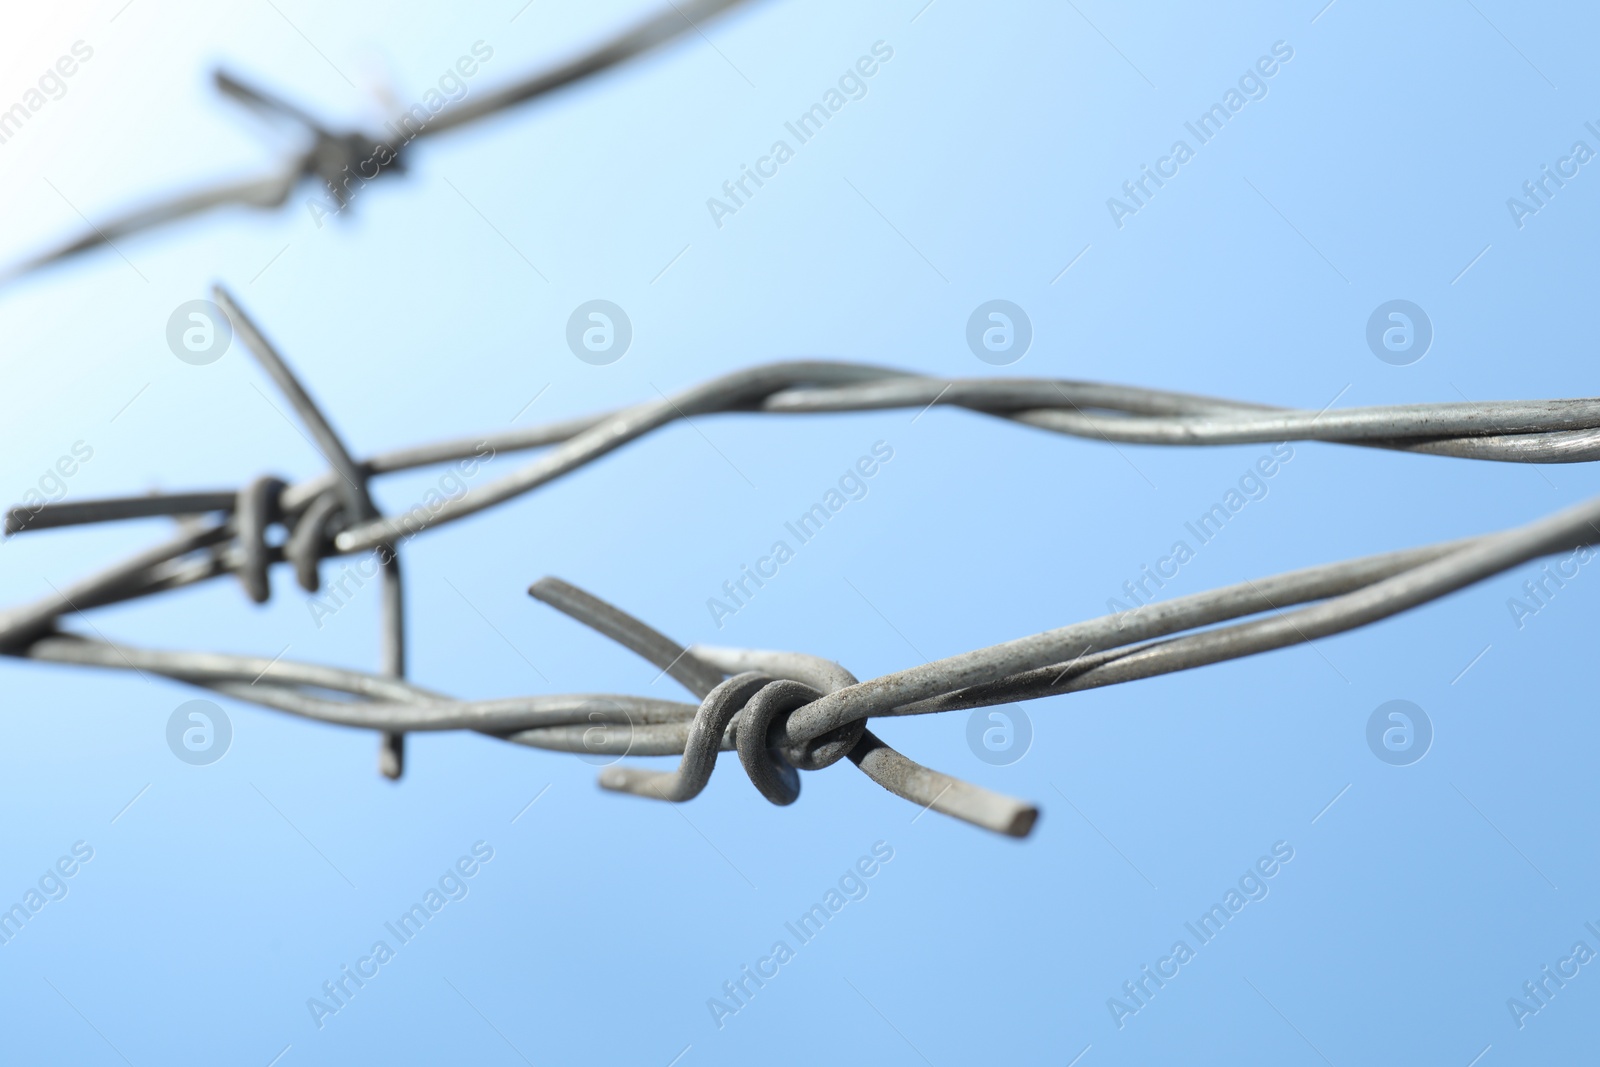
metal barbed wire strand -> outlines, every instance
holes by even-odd
[[[697,415],[734,412],[811,413],[949,405],[1067,435],[1105,441],[1148,444],[1220,445],[1277,441],[1318,441],[1504,462],[1571,463],[1600,459],[1600,399],[1426,403],[1310,412],[1137,387],[1065,380],[941,379],[868,364],[831,361],[796,361],[765,364],[728,374],[676,394],[603,414],[403,449],[375,456],[343,475],[346,481],[473,457],[486,447],[500,453],[555,445],[551,452],[509,476],[473,489],[429,515],[430,526],[455,521],[544,485],[660,427]],[[167,493],[8,511],[6,533],[140,516],[192,514],[201,503],[226,512],[235,493]],[[409,533],[404,514],[347,525],[333,540],[339,553],[367,550]],[[330,472],[287,488],[280,499],[284,514],[299,515],[318,497],[336,488],[341,475]],[[862,386],[854,391],[838,387],[841,382]]]
[[[313,442],[338,477],[337,498],[352,521],[371,521],[380,515],[367,489],[368,474],[353,458],[335,430],[272,344],[220,284],[213,289],[214,300],[232,322],[241,341],[282,392],[312,436]],[[384,673],[397,678],[405,676],[405,640],[403,588],[399,560],[394,544],[386,541],[373,546],[379,561],[381,580],[381,657]],[[266,532],[264,527],[241,532],[240,542],[248,554],[247,580],[253,600],[264,604],[269,596]],[[379,772],[396,781],[404,771],[404,733],[388,732],[380,739]],[[326,505],[314,516],[317,525],[299,524],[310,529],[295,544],[302,556],[310,556],[323,523],[331,520],[338,510]],[[314,592],[317,579],[314,562],[308,572],[304,565],[297,568],[303,585],[309,580]],[[285,485],[273,478],[271,508],[276,512]]]
[[[1151,389],[1074,381],[937,379],[861,364],[815,361],[770,364],[736,372],[657,401],[479,438],[412,447],[357,461],[282,356],[224,288],[214,294],[253,357],[289,400],[330,470],[295,486],[265,475],[234,492],[180,493],[10,509],[6,532],[160,515],[181,519],[179,534],[39,601],[0,615],[0,653],[53,661],[144,670],[319,721],[380,730],[380,769],[397,778],[403,767],[403,734],[409,730],[472,729],[522,744],[563,751],[596,752],[593,724],[627,725],[625,744],[600,741],[598,752],[683,757],[676,773],[610,767],[600,779],[607,789],[685,801],[705,788],[719,751],[734,750],[758,791],[774,803],[791,804],[800,791],[797,770],[819,770],[847,756],[877,783],[914,802],[998,832],[1025,836],[1037,815],[1035,806],[951,778],[900,755],[866,729],[866,719],[964,709],[1077,691],[1263,652],[1370,623],[1535,557],[1600,538],[1600,511],[1593,501],[1515,530],[1327,565],[1141,607],[861,682],[837,664],[801,653],[680,646],[622,611],[555,578],[536,582],[529,593],[617,641],[674,677],[701,701],[700,706],[624,696],[574,695],[461,702],[404,682],[404,609],[397,547],[414,534],[528,492],[676,419],[712,412],[793,413],[947,404],[1060,433],[1147,443],[1219,444],[1292,438],[1528,462],[1577,462],[1600,435],[1600,400],[1405,405],[1315,413]],[[270,566],[290,562],[303,589],[318,589],[318,562],[331,555],[376,549],[384,574],[382,674],[211,653],[152,652],[60,632],[62,617],[235,573],[257,603],[270,596]],[[416,523],[379,514],[367,484],[380,474],[482,454],[490,439],[507,451],[550,446],[545,457]],[[1183,633],[1270,611],[1270,618]],[[275,524],[289,531],[281,545],[266,539]]]
[[[1468,458],[1545,463],[1581,462],[1600,458],[1600,433],[1594,420],[1597,399],[1512,402],[1418,404],[1312,412],[1135,387],[1028,379],[950,380],[901,376],[877,382],[775,394],[764,403],[767,410],[794,412],[862,410],[944,404],[1005,415],[1023,423],[1058,432],[1124,443],[1210,445],[1309,440],[1355,444]],[[1110,418],[1083,413],[1082,408],[1102,408],[1141,417]]]
[[[1184,395],[1140,388],[1067,381],[1013,383],[1006,380],[950,381],[859,363],[805,361],[768,364],[734,372],[677,394],[619,410],[584,427],[528,466],[491,484],[472,488],[430,515],[432,525],[454,521],[541,486],[653,430],[681,419],[717,412],[816,412],[930,405],[949,402],[938,394],[959,385],[977,386],[983,401],[963,400],[953,405],[1068,435],[1131,443],[1219,445],[1265,441],[1314,440],[1518,462],[1579,462],[1600,458],[1600,399],[1419,404],[1349,409],[1323,413],[1287,411],[1266,421],[1256,412],[1150,418],[1134,414],[1090,417],[1082,414],[1082,407],[1102,407],[1108,412],[1133,412],[1152,403],[1174,403]],[[404,516],[355,525],[335,537],[340,552],[359,551],[404,533]],[[853,394],[842,399],[828,385],[917,378],[921,391],[885,397],[872,404]],[[1194,398],[1213,411],[1226,400]]]
[[[607,789],[685,801],[700,793],[709,778],[716,752],[738,747],[735,717],[744,701],[775,680],[749,671],[733,678],[741,699],[730,704],[727,682],[710,687],[701,706],[618,695],[581,694],[457,702],[397,680],[314,664],[214,653],[152,651],[55,632],[9,654],[49,662],[144,671],[197,685],[235,698],[334,724],[394,731],[471,729],[525,745],[582,754],[651,755],[684,754],[685,766],[673,775],[602,776]],[[801,758],[804,769],[820,769],[849,754],[878,784],[910,801],[998,832],[1025,837],[1037,815],[1037,808],[925,768],[888,748],[857,723],[842,732],[853,735],[849,746],[831,738],[804,747],[812,754]],[[747,652],[770,666],[795,666],[807,678],[841,684],[851,676],[827,661],[795,654],[769,659]],[[621,613],[573,587],[546,578],[545,591],[560,586],[563,610],[586,622],[597,607],[615,616]],[[695,663],[693,671],[674,670],[675,680],[719,678],[722,673],[699,662],[691,650],[679,649],[668,661]],[[607,722],[629,728],[616,740],[594,739],[594,725]],[[655,645],[677,646],[636,620],[625,618],[629,632],[647,634]],[[330,700],[307,689],[335,691],[367,699],[368,703]],[[664,782],[682,779],[681,787]]]
[[[0,271],[0,286],[21,276],[128,236],[228,205],[268,210],[283,207],[297,186],[314,179],[320,181],[342,208],[350,201],[349,185],[362,185],[388,173],[405,173],[401,157],[415,141],[482,120],[502,111],[548,95],[631,60],[692,31],[699,33],[701,23],[749,0],[675,0],[665,8],[577,56],[478,97],[470,97],[429,117],[413,131],[404,112],[395,116],[396,130],[406,130],[402,138],[350,130],[336,131],[281,96],[253,86],[221,68],[213,73],[216,89],[260,114],[289,121],[306,135],[307,147],[267,174],[176,195],[90,226],[89,232]],[[360,169],[363,163],[383,159],[370,176]]]
[[[1040,409],[1004,410],[1001,403],[1031,403],[1055,394],[1078,413],[1094,404],[1109,412],[1185,409],[1217,412],[1234,402],[1157,390],[1079,382],[946,381],[868,365],[810,361],[764,365],[730,374],[666,398],[600,415],[379,454],[363,463],[350,460],[347,474],[332,471],[282,490],[277,509],[292,532],[285,548],[265,546],[258,534],[218,550],[222,558],[179,565],[174,559],[193,548],[182,537],[150,557],[115,568],[68,590],[73,604],[96,606],[205,579],[220,570],[236,570],[236,555],[246,553],[253,565],[289,554],[305,587],[314,591],[315,561],[323,555],[372,550],[469,515],[555,480],[656,428],[697,413],[840,409],[805,399],[840,380],[913,381],[921,391],[880,400],[884,406],[910,405],[929,391],[979,387],[988,406],[979,409],[968,395],[957,406],[1032,425],[1053,412]],[[1299,439],[1406,448],[1516,462],[1580,462],[1600,448],[1600,428],[1572,429],[1575,424],[1600,421],[1600,400],[1405,405],[1321,413],[1317,420],[1292,411],[1271,426]],[[380,474],[501,451],[549,446],[556,446],[526,467],[417,516],[418,510],[334,529],[337,503],[354,482]],[[160,514],[185,515],[200,501],[228,515],[242,496],[239,492],[169,494],[9,509],[6,532]],[[68,609],[58,597],[0,615],[0,641],[46,622]],[[1138,415],[1105,416],[1093,428],[1050,426],[1051,430],[1099,439],[1122,434],[1114,423],[1138,421]],[[1223,416],[1207,415],[1201,444],[1234,443],[1218,426]],[[1259,405],[1249,405],[1251,422],[1239,435],[1251,441],[1260,437]],[[232,515],[210,538],[226,541],[238,518]],[[1477,431],[1484,436],[1436,437],[1442,428]],[[236,303],[220,288],[216,294],[247,323]],[[848,399],[845,410],[859,410],[862,399]],[[1541,411],[1551,415],[1547,425],[1532,417]],[[167,565],[159,575],[147,569],[158,563]],[[1577,448],[1575,436],[1593,439]],[[1375,427],[1386,437],[1366,437]],[[1356,437],[1341,436],[1353,426]]]
[[[620,610],[567,583],[547,577],[530,588],[530,593],[636,652],[702,698],[699,706],[648,698],[588,694],[454,701],[398,679],[307,663],[199,652],[154,652],[56,632],[7,653],[49,662],[147,671],[320,721],[389,731],[471,729],[512,742],[560,751],[642,755],[683,754],[678,771],[664,773],[610,766],[599,781],[607,789],[680,802],[699,794],[711,776],[717,752],[736,749],[751,780],[772,803],[789,804],[799,793],[795,769],[818,770],[846,755],[881,786],[920,805],[999,833],[1026,837],[1037,817],[1038,808],[920,766],[890,748],[864,727],[868,717],[930,714],[1032,699],[1169,673],[1312,641],[1395,615],[1534,558],[1600,542],[1600,497],[1531,523],[1497,533],[1312,567],[1161,602],[980,649],[860,683],[832,661],[797,653],[679,645]],[[592,736],[596,722],[628,726],[621,736]],[[1204,628],[1252,614],[1268,617],[1229,627]],[[335,691],[356,699],[332,700],[307,690]],[[1289,613],[1284,607],[1319,601]]]

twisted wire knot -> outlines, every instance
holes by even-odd
[[[799,770],[818,771],[846,757],[861,739],[867,726],[864,719],[855,720],[809,741],[794,745],[774,744],[774,740],[783,736],[783,727],[791,713],[823,696],[822,692],[800,681],[784,679],[769,682],[747,703],[736,724],[736,745],[742,766],[757,789],[772,803],[782,805],[793,803],[800,794]]]
[[[303,510],[290,530],[290,535],[284,546],[284,555],[292,562],[298,583],[305,591],[315,593],[320,587],[318,562],[331,551],[334,538],[349,522],[341,496],[331,489],[318,494]]]
[[[609,767],[599,776],[602,788],[679,803],[697,796],[709,781],[719,750],[736,749],[750,779],[767,799],[782,806],[799,796],[799,769],[818,770],[845,758],[883,788],[926,809],[933,808],[990,830],[1022,838],[1030,832],[1039,812],[1034,806],[961,781],[914,762],[887,745],[867,728],[867,714],[853,714],[811,737],[807,725],[795,736],[809,739],[790,742],[789,719],[844,691],[859,688],[859,680],[835,662],[807,654],[694,646],[686,648],[618,608],[562,580],[547,576],[530,586],[528,593],[638,654],[701,698],[681,744],[682,758],[676,771],[661,773],[625,767]]]
[[[282,479],[269,475],[256,478],[239,491],[235,512],[235,526],[242,554],[238,575],[247,595],[256,604],[266,603],[270,596],[270,584],[268,576],[272,552],[266,538],[269,526],[282,521],[280,498],[287,485]]]
[[[818,771],[847,757],[866,733],[866,720],[855,720],[809,741],[791,745],[782,744],[783,726],[792,712],[822,697],[825,693],[799,680],[777,678],[759,671],[744,671],[722,681],[706,695],[692,721],[678,770],[661,772],[614,766],[602,772],[599,785],[610,790],[677,802],[693,799],[707,786],[718,754],[725,746],[734,748],[748,777],[763,796],[775,805],[790,805],[800,796],[799,770]],[[851,685],[856,679],[842,670],[837,673]]]
[[[237,573],[248,597],[258,605],[270,599],[269,566],[279,557],[292,563],[298,585],[309,593],[320,589],[319,562],[333,551],[333,539],[351,523],[343,496],[334,488],[323,490],[297,510],[291,510],[283,501],[288,485],[278,476],[264,475],[248,483],[236,496],[234,530],[241,551]],[[283,526],[287,536],[278,549],[267,538],[273,525]]]

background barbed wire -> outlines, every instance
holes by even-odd
[[[424,530],[454,522],[552,482],[667,424],[725,411],[796,413],[950,405],[1061,433],[1103,441],[1196,446],[1316,440],[1446,456],[1544,464],[1587,461],[1600,455],[1600,400],[1504,401],[1299,412],[1140,387],[1033,379],[943,380],[859,364],[815,361],[750,368],[669,396],[603,414],[474,439],[417,445],[388,456],[358,461],[271,341],[225,289],[217,287],[215,308],[282,393],[330,470],[295,487],[267,474],[234,491],[196,491],[14,507],[6,513],[6,533],[165,515],[184,522],[184,533],[40,601],[0,614],[0,650],[53,662],[142,669],[322,721],[382,730],[379,767],[390,778],[401,777],[406,731],[468,728],[536,747],[609,756],[683,755],[675,773],[613,768],[599,778],[605,788],[679,803],[700,795],[722,751],[735,750],[756,788],[771,802],[786,806],[799,796],[799,770],[821,770],[847,756],[878,784],[914,803],[1014,837],[1031,833],[1037,809],[921,766],[863,729],[870,715],[926,714],[1028,700],[1268,651],[1377,621],[1543,555],[1574,551],[1600,539],[1600,499],[1519,529],[1302,570],[1175,601],[1163,601],[860,683],[838,664],[807,653],[686,648],[601,600],[558,579],[544,578],[528,591],[640,654],[702,700],[699,706],[618,695],[581,694],[462,703],[405,683],[406,629],[399,546]],[[84,611],[232,573],[256,604],[270,599],[272,563],[291,563],[304,590],[318,592],[324,557],[374,550],[382,584],[382,675],[201,650],[154,652],[57,632],[58,622]],[[544,446],[551,450],[501,478],[398,515],[380,515],[367,486],[374,474]],[[1164,641],[1170,635],[1266,611],[1275,616]],[[328,700],[318,689],[361,700]]]
[[[173,758],[162,727],[193,691],[160,678],[8,660],[7,849],[8,904],[83,838],[96,855],[3,951],[17,1054],[140,1063],[228,1054],[277,1067],[357,1058],[555,1060],[599,1054],[657,1064],[839,1057],[930,1059],[1123,1063],[1224,1056],[1335,1061],[1567,1059],[1587,1038],[1580,980],[1517,1030],[1505,1001],[1580,938],[1597,871],[1578,843],[1593,820],[1586,566],[1559,587],[1533,562],[1389,621],[1264,657],[1035,701],[1027,754],[996,767],[967,745],[968,713],[876,719],[872,730],[919,761],[1048,810],[1024,847],[899,802],[846,768],[811,776],[801,803],[773,809],[740,772],[717,774],[695,804],[666,805],[596,792],[594,765],[458,733],[417,737],[401,785],[373,776],[371,735],[237,708],[227,757],[203,768]],[[357,456],[605,411],[770,360],[833,357],[960,379],[978,375],[1131,382],[1304,409],[1582,395],[1593,200],[1581,175],[1517,229],[1505,201],[1584,136],[1584,12],[1252,6],[1190,14],[1095,7],[994,11],[918,2],[903,9],[765,4],[562,103],[437,142],[404,181],[375,185],[345,218],[227,216],[142,239],[108,255],[8,288],[0,303],[9,406],[0,425],[0,496],[11,502],[84,445],[66,499],[314,478],[327,466],[242,349],[203,369],[176,361],[161,334],[172,310],[225,277],[299,369]],[[562,575],[679,640],[814,652],[869,678],[1103,613],[1185,540],[1195,551],[1159,597],[1524,524],[1600,493],[1594,467],[1485,463],[1318,444],[1176,449],[1065,438],[942,407],[784,418],[732,414],[679,423],[524,497],[414,540],[406,551],[413,679],[469,700],[593,687],[671,701],[670,676],[525,596],[537,575]],[[1,152],[8,252],[27,253],[82,224],[44,178],[89,214],[197,175],[241,173],[271,153],[206,78],[219,61],[347,126],[369,122],[362,43],[381,33],[402,90],[416,94],[480,37],[497,48],[485,77],[531,69],[639,14],[644,5],[380,12],[362,7],[120,5],[25,12],[50,23],[0,42],[19,94],[79,36],[97,55]],[[379,584],[350,577],[336,616],[315,616],[284,570],[272,602],[251,608],[231,578],[87,615],[114,642],[378,667]],[[17,536],[0,549],[0,604],[24,604],[169,534],[165,519]],[[879,38],[896,58],[720,230],[704,203]],[[896,456],[843,513],[719,630],[705,604],[880,439]],[[1296,57],[1121,230],[1105,203],[1280,38]],[[1118,1030],[1105,1004],[1281,840],[1295,857],[1198,957]],[[481,838],[496,858],[320,1030],[305,1006]],[[720,1030],[705,1006],[882,840],[895,859]],[[1026,359],[999,371],[975,361],[962,332],[974,307],[999,296],[1025,307],[1036,334]],[[624,307],[637,329],[628,356],[604,368],[573,358],[562,332],[575,307],[598,297]],[[1401,368],[1376,358],[1362,331],[1374,308],[1399,296],[1425,307],[1436,333],[1426,358]],[[1433,719],[1432,750],[1402,767],[1368,749],[1368,718],[1404,699]],[[1254,470],[1265,488],[1205,544],[1186,529]],[[1415,975],[1404,1014],[1370,1016],[1358,996],[1378,969]],[[378,506],[400,513],[441,486],[434,469],[375,479]],[[631,1006],[629,1027],[592,1025],[596,989]],[[485,485],[517,464],[500,454],[462,482]],[[324,565],[329,583],[354,575],[355,558]],[[358,84],[354,92],[284,17]]]

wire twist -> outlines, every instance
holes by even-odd
[[[744,0],[671,0],[666,7],[572,58],[488,92],[462,100],[436,114],[420,105],[395,116],[386,134],[334,129],[282,96],[252,85],[223,69],[212,72],[215,88],[262,117],[286,122],[303,133],[303,147],[272,170],[258,176],[184,192],[99,221],[77,237],[0,270],[0,285],[42,268],[167,223],[232,205],[270,211],[284,206],[297,186],[313,181],[320,184],[341,211],[352,201],[352,190],[385,175],[403,174],[415,141],[451,130],[556,92],[662,46],[692,30],[700,33],[698,24],[740,4]]]
[[[419,445],[357,461],[273,345],[220,286],[215,294],[245,346],[287,398],[330,469],[299,484],[264,474],[237,490],[162,494],[11,508],[6,533],[161,515],[180,520],[177,535],[48,596],[0,615],[0,654],[58,663],[145,671],[313,720],[379,731],[382,773],[399,778],[406,732],[467,729],[510,742],[558,751],[621,756],[680,756],[678,769],[663,773],[613,765],[600,775],[606,789],[682,802],[705,789],[720,752],[733,750],[760,795],[781,806],[799,797],[801,775],[848,759],[882,787],[914,803],[999,833],[1025,837],[1037,820],[1038,808],[924,767],[890,747],[867,728],[867,719],[958,711],[1079,691],[1257,654],[1370,624],[1535,558],[1600,542],[1600,498],[1510,530],[1307,568],[1090,619],[860,682],[837,663],[801,653],[680,645],[614,606],[557,578],[540,579],[529,594],[625,646],[683,684],[699,704],[624,695],[564,694],[463,701],[415,685],[404,678],[404,611],[398,549],[405,539],[540,487],[672,422],[714,412],[797,413],[947,405],[1065,435],[1130,443],[1212,445],[1294,439],[1512,462],[1576,462],[1600,457],[1600,399],[1404,405],[1312,412],[1128,386],[1031,379],[944,380],[864,364],[812,361],[769,364],[739,371],[666,397],[610,412],[473,438]],[[271,566],[288,562],[302,588],[315,592],[321,559],[375,549],[383,572],[383,652],[380,672],[217,653],[144,650],[63,631],[59,623],[70,615],[234,574],[256,604],[269,598]],[[384,516],[371,499],[369,481],[382,474],[480,455],[484,451],[548,450],[524,467],[444,505],[418,524],[410,513]],[[595,724],[627,727],[596,739]]]

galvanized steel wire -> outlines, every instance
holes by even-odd
[[[217,90],[264,117],[286,121],[303,134],[304,148],[259,177],[228,181],[168,197],[93,224],[82,234],[0,271],[0,284],[102,246],[113,246],[116,240],[223,207],[238,206],[267,210],[281,208],[303,182],[318,180],[341,208],[347,203],[351,182],[359,186],[382,175],[402,173],[413,142],[474,123],[526,102],[539,99],[625,63],[688,33],[702,34],[701,24],[747,0],[680,0],[571,58],[480,96],[466,98],[430,117],[415,130],[405,124],[405,133],[390,135],[332,130],[303,108],[219,68],[212,76]],[[376,157],[384,162],[367,176],[361,167]]]
[[[858,363],[812,361],[766,364],[612,412],[471,438],[431,443],[357,459],[265,334],[224,289],[215,294],[245,346],[288,400],[330,466],[326,473],[295,484],[264,475],[238,489],[137,496],[9,509],[6,533],[163,515],[181,519],[179,534],[32,604],[0,613],[0,653],[48,662],[142,671],[317,721],[379,731],[381,771],[399,777],[406,732],[467,730],[540,749],[619,756],[681,756],[674,772],[611,765],[599,777],[606,789],[679,803],[703,791],[722,752],[733,752],[763,798],[789,804],[800,794],[801,774],[848,759],[882,787],[921,806],[999,833],[1025,837],[1037,818],[1038,808],[927,768],[892,749],[867,728],[870,719],[962,710],[1057,695],[1165,674],[1308,642],[1395,615],[1537,557],[1600,541],[1600,498],[1510,530],[1307,568],[1173,599],[1015,639],[864,681],[834,662],[802,653],[681,645],[622,610],[556,578],[535,581],[529,594],[631,650],[687,688],[694,702],[600,693],[458,700],[407,681],[399,546],[410,537],[532,491],[672,422],[715,413],[794,414],[944,405],[1088,440],[1160,445],[1207,445],[1304,440],[1511,462],[1577,462],[1600,457],[1600,399],[1399,405],[1310,412],[1130,386],[1044,379],[943,379]],[[271,567],[288,562],[302,588],[315,592],[323,558],[371,550],[383,568],[383,669],[375,673],[294,661],[199,651],[151,651],[67,631],[61,624],[71,615],[233,574],[253,601],[268,599]],[[374,476],[476,456],[486,444],[501,451],[545,450],[523,468],[430,511],[424,523],[379,512],[367,488]]]

